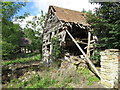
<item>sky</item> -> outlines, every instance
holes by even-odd
[[[43,10],[44,13],[47,13],[49,6],[49,5],[53,5],[69,9],[78,11],[82,11],[84,8],[86,11],[90,10],[94,11],[95,6],[96,7],[100,7],[98,6],[100,5],[94,4],[89,3],[89,0],[29,0],[29,1],[26,5],[26,6],[21,9],[16,15],[20,16],[24,14],[25,12],[29,12],[30,14],[30,16],[26,17],[24,21],[25,22],[19,23],[24,29],[24,27],[26,23],[26,21],[31,20],[32,20],[33,16],[38,16],[40,15],[40,11]],[[17,23],[16,21],[15,23]]]
[[[74,10],[78,11],[82,11],[83,9],[83,7],[86,11],[91,10],[95,9],[93,8],[100,6],[96,4],[93,4],[89,3],[89,0],[29,0],[29,4],[28,2],[27,5],[17,14],[19,15],[23,15],[24,12],[30,12],[32,16],[34,16],[41,13],[39,12],[42,10],[45,12],[43,13],[47,13],[49,5],[53,5],[65,8]]]

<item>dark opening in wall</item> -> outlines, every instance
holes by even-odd
[[[87,40],[88,36],[88,33],[86,29],[82,29],[78,26],[74,24],[72,25],[72,29],[70,30],[69,31],[75,39],[80,46],[84,51],[85,53],[88,51],[84,48],[87,46],[88,38]],[[66,40],[66,47],[65,48],[67,52],[68,52],[72,55],[82,55],[82,53],[81,52],[72,40],[68,34],[67,33]]]

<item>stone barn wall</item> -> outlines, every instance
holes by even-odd
[[[101,52],[100,55],[101,53],[101,84],[106,87],[108,88],[112,88],[117,85],[118,88],[118,84],[119,80],[118,82],[119,78],[118,80],[120,69],[119,65],[120,57],[120,53],[118,49],[106,49],[106,50]]]

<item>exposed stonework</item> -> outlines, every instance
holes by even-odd
[[[120,53],[118,49],[105,49],[107,50],[103,51],[100,53],[101,57],[101,84],[108,88],[112,88],[116,85],[114,84],[118,84],[118,79],[119,73],[118,75],[119,71],[118,68],[120,68],[119,65],[119,61]]]

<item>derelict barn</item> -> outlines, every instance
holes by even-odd
[[[90,54],[93,50],[94,49],[92,44],[95,43],[95,36],[93,36],[90,32],[91,30],[89,25],[86,21],[86,13],[84,13],[72,10],[67,9],[54,6],[49,6],[48,13],[46,17],[45,26],[43,33],[43,48],[42,46],[43,61],[44,61],[48,62],[52,60],[52,56],[53,48],[51,41],[52,37],[56,36],[54,35],[59,35],[56,37],[60,37],[59,42],[60,40],[60,45],[64,47],[64,49],[72,55],[83,55],[86,59],[90,65],[91,65],[98,75],[99,77],[99,74],[95,67],[94,66],[91,62],[89,58]]]
[[[49,6],[48,12],[46,17],[45,26],[43,33],[43,48],[42,46],[43,61],[47,62],[47,63],[52,60],[52,56],[53,48],[51,40],[56,34],[60,39],[59,38],[60,43],[59,44],[71,55],[79,55],[84,56],[86,60],[91,66],[99,77],[100,77],[100,75],[98,71],[94,66],[90,60],[89,58],[91,54],[92,51],[94,50],[93,43],[95,43],[96,39],[96,36],[94,36],[91,34],[91,30],[90,26],[86,21],[86,15],[88,14],[80,12],[63,8],[54,6]]]
[[[91,36],[90,31],[89,25],[86,21],[86,15],[87,14],[76,11],[71,10],[58,7],[54,6],[50,6],[48,12],[46,19],[44,31],[43,36],[43,50],[42,48],[43,54],[43,60],[46,61],[50,60],[51,59],[52,51],[51,39],[55,34],[59,35],[60,39],[60,45],[64,45],[64,46],[70,54],[78,55],[82,55],[82,54],[78,49],[74,43],[71,39],[69,35],[68,35],[66,30],[68,30],[68,34],[69,33],[74,37],[76,41],[82,48],[85,53],[89,56],[90,56],[90,51],[94,50],[93,49],[93,46],[89,43],[93,43],[95,40],[94,41],[94,36]]]

